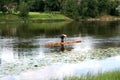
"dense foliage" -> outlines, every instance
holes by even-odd
[[[79,6],[78,4],[79,8],[79,13],[83,18],[86,17],[93,17],[97,16],[99,12],[98,9],[98,1],[96,0],[81,0],[81,2]]]
[[[120,15],[120,0],[0,0],[0,12],[1,10],[4,14],[7,13],[13,14],[14,13],[21,10],[23,8],[24,10],[24,7],[19,7],[22,6],[20,3],[23,2],[27,4],[29,8],[30,11],[41,12],[48,11],[46,12],[55,11],[59,11],[66,15],[67,16],[73,19],[79,18],[81,16],[82,18],[91,17],[96,17],[96,16],[105,14],[112,15],[118,15],[116,16]],[[25,10],[24,12],[26,13]]]
[[[77,0],[66,0],[63,6],[62,7],[62,12],[67,16],[73,19],[77,19],[79,15],[78,10],[78,6],[75,4],[77,4]]]
[[[23,2],[21,2],[19,8],[19,16],[24,19],[28,17],[29,9],[29,7],[27,3]]]

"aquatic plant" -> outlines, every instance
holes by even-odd
[[[50,54],[46,55],[45,55],[41,57],[37,56],[31,57],[29,56],[23,59],[15,59],[14,61],[10,62],[2,61],[1,65],[0,66],[0,75],[13,75],[17,74],[16,75],[20,73],[28,70],[32,70],[37,69],[43,66],[46,66],[51,65],[55,63],[76,63],[81,62],[86,60],[95,59],[104,59],[108,57],[113,57],[111,56],[119,55],[120,53],[120,48],[109,48],[107,49],[96,49],[83,52],[85,51],[81,51],[69,51],[61,52],[61,54],[52,53],[49,55]]]

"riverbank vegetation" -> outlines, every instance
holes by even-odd
[[[67,17],[62,14],[61,15],[58,11],[57,13],[55,12],[51,13],[41,12],[29,12],[28,16],[26,17],[22,17],[22,14],[20,18],[20,16],[18,16],[18,13],[14,14],[8,14],[2,15],[4,14],[0,13],[0,22],[12,22],[10,21],[19,22],[25,20],[36,22],[47,21],[66,21],[64,20],[68,21],[66,20],[71,20],[71,19]]]
[[[73,19],[82,19],[91,18],[95,18],[106,15],[117,16],[119,16],[120,14],[120,1],[116,0],[66,0],[64,4],[63,5],[63,9],[62,7],[63,13],[67,16],[68,16]]]
[[[62,14],[61,15],[58,11],[57,13],[55,12],[50,13],[42,12],[29,12],[28,16],[29,15],[30,16],[26,17],[18,16],[18,13],[14,14],[9,14],[3,15],[1,12],[0,17],[0,22],[13,22],[11,21],[15,22],[19,22],[24,20],[25,21],[39,22],[46,21],[66,21],[73,20],[67,17]]]
[[[85,76],[80,76],[82,77],[78,76],[65,77],[64,80],[119,80],[120,78],[119,74],[120,76],[120,70],[114,70],[116,71],[102,73],[99,73],[95,75],[93,75],[89,73]]]
[[[0,0],[0,12],[1,10],[0,18],[1,18],[0,20],[5,20],[7,15],[7,19],[11,19],[15,20],[19,17],[23,20],[27,20],[32,18],[34,20],[50,19],[61,19],[69,19],[65,17],[68,17],[75,20],[84,19],[86,19],[97,18],[98,21],[98,18],[98,17],[103,16],[104,18],[104,15],[117,16],[115,17],[111,17],[116,19],[119,18],[120,12],[120,1],[118,0],[51,0],[19,0]],[[29,15],[29,12],[38,12],[37,14],[39,13],[42,15],[35,15],[36,13],[32,15],[31,14],[31,13]],[[47,16],[43,16],[43,14],[41,14],[41,12],[47,13]],[[57,11],[59,13],[53,13],[55,10],[55,12]],[[109,21],[109,17],[107,17],[108,19]],[[10,15],[11,17],[8,16]],[[62,16],[65,15],[64,17]],[[105,18],[106,20],[106,17]]]

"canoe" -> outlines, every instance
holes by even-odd
[[[45,46],[54,46],[67,44],[80,43],[82,41],[79,40],[75,40],[73,41],[61,42],[50,42],[45,44]]]

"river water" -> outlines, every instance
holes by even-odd
[[[51,78],[57,78],[62,79],[63,76],[77,75],[81,75],[86,74],[89,72],[93,73],[108,71],[120,68],[120,37],[120,22],[114,21],[112,22],[57,22],[35,23],[23,23],[1,23],[0,26],[0,76],[1,80],[48,80]],[[81,43],[72,44],[68,44],[61,46],[59,46],[61,45],[48,47],[44,45],[49,42],[55,42],[60,41],[60,40],[59,36],[63,33],[67,35],[67,37],[64,41],[81,40]],[[28,77],[26,76],[31,76],[32,77]]]

